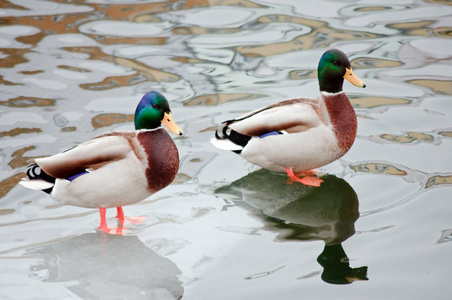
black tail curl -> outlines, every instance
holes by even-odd
[[[215,137],[220,140],[228,139],[229,140],[233,143],[240,146],[245,147],[250,140],[251,138],[250,136],[244,135],[236,131],[229,128],[227,123],[222,129],[222,135],[220,136],[216,130],[215,135]],[[233,152],[240,154],[242,150],[234,150]]]
[[[42,170],[38,165],[34,163],[28,167],[27,174],[28,178],[31,180],[39,180],[37,179],[43,180],[50,183],[55,183],[55,178],[49,175]],[[45,192],[49,194],[50,194],[53,188],[50,188],[43,190]]]

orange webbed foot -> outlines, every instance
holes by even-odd
[[[118,227],[109,228],[107,227],[106,212],[106,208],[101,207],[99,208],[100,216],[100,226],[97,228],[105,233],[117,235],[122,235],[126,234],[129,229],[123,225],[134,224],[143,224],[146,217],[145,216],[141,216],[129,218],[125,217],[122,207],[117,207],[117,213],[116,217],[118,220]]]
[[[143,224],[146,217],[145,216],[129,217],[125,217],[124,214],[122,207],[117,207],[117,214],[116,218],[117,218],[120,225],[122,226],[126,224]]]
[[[310,186],[316,187],[320,187],[320,186],[323,181],[323,180],[315,176],[306,176],[302,178],[298,181],[305,185]]]
[[[317,176],[315,176],[315,172],[311,171],[304,172],[299,174],[303,174],[302,178],[297,177],[294,173],[292,169],[293,168],[286,168],[286,172],[289,177],[292,181],[299,182],[305,185],[309,186],[320,187],[320,186],[323,181],[322,179],[321,179]]]
[[[100,225],[98,229],[108,234],[121,235],[123,235],[127,230],[128,229],[123,227],[124,220],[124,216],[123,212],[122,207],[118,207],[117,209],[118,213],[116,217],[117,219],[118,217],[119,223],[120,223],[118,227],[108,228],[107,224],[106,215],[106,208],[102,207],[99,208],[100,218]]]

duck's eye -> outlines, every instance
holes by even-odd
[[[158,109],[158,105],[156,104],[152,104],[152,106],[154,109]]]
[[[341,64],[337,61],[333,61],[333,63],[335,66],[339,66]]]

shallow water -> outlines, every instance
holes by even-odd
[[[7,299],[310,299],[334,297],[338,299],[450,299],[450,285],[452,225],[450,220],[452,172],[452,113],[451,40],[452,8],[449,1],[326,1],[296,0],[246,1],[235,0],[211,1],[75,1],[63,4],[58,1],[12,0],[0,3],[0,162],[0,298]],[[118,236],[96,232],[99,220],[98,211],[58,204],[47,195],[16,185],[25,174],[29,159],[60,152],[97,135],[114,130],[132,129],[135,105],[146,91],[159,90],[169,99],[174,118],[187,134],[173,138],[180,152],[181,164],[175,183],[142,202],[124,208],[126,216],[144,218],[144,223],[131,225]],[[367,83],[367,89],[359,89],[345,82],[344,89],[358,113],[358,135],[353,147],[343,158],[321,169],[326,183],[319,189],[287,184],[284,176],[260,170],[235,154],[216,149],[209,142],[219,122],[277,101],[301,96],[318,97],[316,67],[321,54],[332,47],[346,52],[357,75]],[[114,210],[108,211],[108,223],[114,225]]]

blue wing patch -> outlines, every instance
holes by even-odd
[[[278,135],[283,133],[276,131],[271,131],[273,132],[269,132],[264,134],[258,137],[262,138],[273,135]]]

